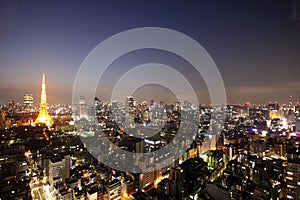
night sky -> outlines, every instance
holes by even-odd
[[[39,1],[23,0],[17,1],[9,0],[5,1],[0,0],[0,104],[5,104],[11,99],[21,103],[24,93],[34,93],[35,103],[39,103],[42,72],[46,72],[48,103],[70,104],[72,100],[72,88],[77,71],[88,53],[101,42],[110,36],[129,29],[141,27],[162,27],[179,31],[193,38],[206,49],[218,67],[224,80],[228,102],[233,103],[239,102],[264,103],[271,101],[276,101],[287,104],[289,95],[293,95],[295,102],[300,98],[300,21],[293,18],[291,2],[287,0],[215,1],[216,0],[196,1],[104,1]],[[188,64],[170,53],[147,50],[129,53],[114,62],[110,67],[104,79],[100,84],[106,84],[108,92],[111,88],[109,80],[113,80],[133,65],[151,62],[161,62],[180,69],[184,72]],[[197,86],[203,103],[210,103],[204,83]],[[100,91],[97,95],[100,99],[108,100],[107,91]],[[154,86],[160,95],[165,92]],[[191,75],[191,79],[195,78],[192,72],[186,70]],[[151,98],[149,94],[146,98]]]

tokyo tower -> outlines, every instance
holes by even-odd
[[[40,105],[40,109],[39,114],[34,123],[34,125],[36,125],[42,123],[46,124],[48,126],[52,126],[50,125],[54,122],[53,121],[51,117],[48,113],[47,108],[46,88],[46,86],[45,75],[43,72],[42,81],[41,99]]]

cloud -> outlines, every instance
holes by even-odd
[[[255,94],[265,94],[277,92],[282,92],[290,90],[287,88],[271,86],[239,86],[237,87],[233,87],[232,89],[234,93]]]
[[[231,90],[233,93],[237,93],[242,94],[240,93],[249,94],[264,94],[279,93],[292,92],[300,89],[300,81],[293,81],[285,84],[279,85],[268,86],[264,85],[250,86],[249,85],[243,86],[236,86],[231,88]]]
[[[295,87],[299,88],[300,86],[300,81],[292,81],[294,82],[289,82],[288,81],[287,86],[295,88],[293,87]]]

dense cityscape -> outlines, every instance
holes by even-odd
[[[300,200],[300,13],[300,0],[230,0],[226,1],[214,0],[205,1],[163,0],[90,1],[74,0],[70,1],[0,0],[0,200],[231,200]]]
[[[0,168],[1,188],[0,199],[169,199],[300,199],[299,175],[300,163],[300,104],[289,97],[286,104],[271,102],[261,105],[244,104],[226,105],[193,105],[188,102],[175,102],[169,105],[162,101],[136,102],[132,96],[128,96],[125,102],[105,102],[95,97],[93,104],[88,104],[83,96],[79,97],[77,105],[48,105],[46,99],[46,85],[45,74],[43,74],[40,107],[33,104],[33,95],[25,94],[23,103],[15,103],[12,99],[5,105],[1,105],[1,145]],[[184,117],[197,119],[196,128],[191,141],[183,140],[189,145],[177,158],[167,155],[155,160],[148,156],[136,156],[133,165],[139,168],[150,168],[151,170],[135,173],[117,170],[108,166],[108,160],[102,162],[114,151],[111,146],[116,145],[127,151],[138,153],[152,152],[164,147],[174,139]],[[104,142],[101,132],[112,141],[101,146],[102,150],[97,158],[87,149],[85,141],[93,141],[97,144]],[[225,118],[219,136],[212,120],[212,114],[217,109],[217,115],[224,114]],[[126,166],[127,155],[119,155],[123,161]],[[148,135],[158,127],[163,127],[153,135]],[[116,162],[110,157],[109,162]]]

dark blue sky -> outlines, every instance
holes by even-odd
[[[84,59],[91,50],[102,41],[115,34],[133,28],[153,26],[177,30],[191,37],[197,41],[206,49],[217,65],[223,77],[229,102],[243,102],[264,103],[270,100],[287,103],[289,95],[293,95],[295,100],[300,98],[300,21],[292,19],[292,9],[290,1],[284,0],[219,1],[127,1],[37,1],[25,0],[17,1],[0,1],[0,104],[6,103],[10,99],[22,102],[23,93],[33,93],[37,104],[39,100],[41,73],[45,72],[47,76],[47,91],[49,98],[49,103],[71,103],[72,87],[76,73]],[[135,63],[147,63],[153,60],[175,65],[183,71],[187,68],[187,74],[191,73],[184,62],[164,53],[147,51],[134,53],[118,60],[113,64],[107,74],[107,80],[124,71],[124,66],[129,66]],[[97,95],[105,101],[108,97],[104,90]],[[205,90],[205,86],[199,86],[198,90]],[[203,97],[203,101],[207,102],[209,98]],[[199,95],[207,96],[205,91]]]

